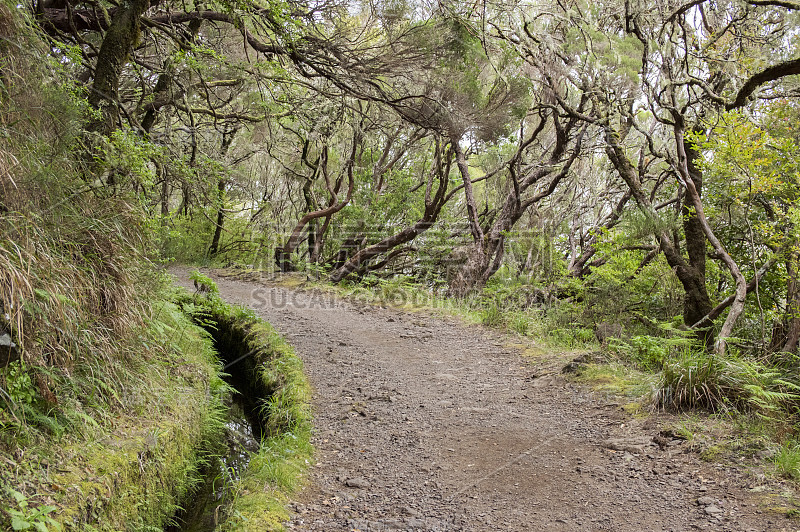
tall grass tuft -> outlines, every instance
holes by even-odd
[[[778,450],[773,459],[776,468],[779,474],[785,477],[796,481],[800,480],[800,444],[796,441],[787,441]]]
[[[722,357],[697,349],[685,349],[665,362],[654,395],[656,405],[677,410],[699,408],[715,411],[737,410],[742,411],[752,411],[769,416],[795,410],[800,399],[800,388],[795,380],[784,371],[771,368],[757,361],[732,357]]]

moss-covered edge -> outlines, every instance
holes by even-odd
[[[158,303],[151,327],[158,329],[157,337],[170,356],[142,362],[138,378],[148,382],[148,386],[130,388],[130,394],[155,393],[160,397],[145,404],[158,407],[136,412],[136,408],[124,409],[110,426],[87,434],[76,433],[41,445],[37,450],[58,463],[55,468],[43,465],[38,478],[28,478],[27,482],[36,482],[36,492],[49,500],[56,510],[49,515],[58,523],[47,526],[47,530],[61,529],[84,532],[161,531],[167,525],[179,506],[200,480],[200,470],[221,443],[225,417],[223,398],[229,387],[219,376],[220,366],[208,334],[194,324],[172,303]],[[121,402],[139,403],[134,397],[120,397]]]
[[[220,351],[225,351],[241,364],[246,364],[250,375],[245,392],[260,399],[259,420],[264,433],[259,452],[254,455],[241,478],[233,488],[233,495],[216,532],[256,532],[285,530],[282,524],[290,517],[285,505],[291,496],[301,485],[304,473],[313,455],[311,440],[312,423],[310,386],[303,371],[303,363],[294,350],[272,326],[259,318],[250,310],[224,303],[214,295],[182,299],[187,309],[209,328]]]

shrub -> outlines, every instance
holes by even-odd
[[[730,357],[724,357],[698,350],[684,349],[678,356],[669,359],[664,364],[659,383],[654,394],[654,399],[657,405],[678,410],[689,408],[704,408],[714,411],[721,411],[733,409],[758,412],[765,415],[772,415],[792,407],[800,398],[800,386],[786,378],[784,372],[766,366],[758,362]]]
[[[529,333],[531,328],[530,319],[525,313],[521,312],[513,312],[509,321],[509,328],[515,332],[519,334],[524,336]]]

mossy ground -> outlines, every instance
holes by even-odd
[[[198,482],[198,470],[213,449],[224,419],[220,400],[227,387],[218,376],[219,367],[208,336],[168,302],[156,308],[149,327],[151,344],[143,343],[141,359],[118,369],[119,381],[106,389],[112,399],[68,403],[54,406],[46,414],[62,425],[57,435],[29,424],[14,422],[12,410],[2,410],[5,445],[0,452],[0,472],[4,488],[0,494],[3,509],[19,511],[20,503],[10,496],[9,488],[25,496],[24,510],[36,524],[35,509],[47,506],[55,508],[49,514],[63,529],[85,531],[160,530],[171,517],[187,492]],[[102,379],[111,368],[97,368],[96,375]],[[25,440],[27,445],[10,445]]]

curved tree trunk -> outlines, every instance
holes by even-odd
[[[711,310],[710,304],[706,305],[707,294],[704,276],[700,276],[698,271],[687,262],[675,245],[667,231],[658,231],[655,235],[661,249],[669,265],[673,270],[684,288],[684,309],[698,309],[707,308]],[[619,135],[610,125],[606,124],[604,128],[606,136],[606,143],[605,152],[617,172],[628,187],[640,211],[650,222],[653,227],[658,227],[658,215],[643,188],[637,171],[627,156]],[[687,326],[691,326],[698,321],[685,322]],[[690,312],[685,312],[685,318]]]
[[[515,225],[527,210],[542,199],[551,195],[556,189],[558,185],[568,174],[570,168],[580,153],[585,127],[576,135],[573,152],[562,162],[570,141],[569,134],[573,123],[563,128],[556,115],[553,120],[557,140],[544,166],[538,164],[527,175],[521,176],[521,160],[525,149],[544,129],[544,119],[525,142],[521,143],[516,154],[507,162],[512,186],[506,197],[502,207],[485,232],[478,222],[467,163],[459,149],[456,153],[458,166],[464,181],[473,243],[466,255],[466,260],[456,272],[449,282],[449,293],[456,297],[463,297],[484,287],[490,278],[499,268],[502,262],[505,236]],[[524,194],[529,188],[555,172],[560,163],[561,167],[543,190],[525,199]]]
[[[334,283],[338,283],[356,271],[365,264],[375,257],[387,252],[398,246],[409,242],[430,228],[433,224],[435,220],[429,220],[424,217],[420,221],[381,241],[373,245],[360,250],[343,265],[330,274],[329,280]]]
[[[276,248],[275,254],[276,262],[280,269],[284,272],[292,271],[294,267],[291,261],[292,256],[298,245],[304,228],[312,220],[324,217],[329,217],[338,212],[348,204],[351,198],[354,187],[352,172],[350,174],[348,189],[346,198],[341,202],[333,204],[326,208],[306,214],[299,220],[286,243],[283,247]],[[332,201],[337,201],[334,195]]]
[[[333,272],[329,277],[332,282],[337,283],[358,270],[373,258],[405,243],[409,242],[433,226],[437,219],[443,207],[451,197],[446,194],[449,182],[450,162],[443,163],[441,150],[437,141],[435,157],[436,164],[427,181],[425,200],[425,208],[422,218],[412,226],[405,228],[399,232],[369,247],[362,249]],[[433,190],[433,184],[434,176],[438,182],[435,194]]]
[[[330,185],[326,168],[327,160],[326,154],[318,164],[326,178],[330,200],[329,207],[306,213],[298,222],[284,245],[275,249],[275,262],[282,272],[293,271],[292,257],[300,242],[304,228],[313,220],[324,218],[328,219],[345,207],[351,199],[354,189],[354,178],[353,167],[355,163],[357,149],[362,137],[361,131],[356,130],[353,135],[352,146],[347,165],[346,172],[348,180],[348,187],[345,199],[337,203],[340,189],[342,182],[342,176],[338,179],[334,188]],[[304,190],[307,204],[310,200],[310,190]],[[314,243],[309,243],[310,254],[314,253]],[[314,231],[313,226],[310,231]]]
[[[691,192],[687,186],[684,192],[681,207],[686,248],[688,259],[688,267],[693,269],[693,275],[698,281],[692,285],[693,294],[685,299],[683,318],[685,324],[689,325],[697,322],[711,311],[712,305],[706,286],[706,237],[703,226],[693,202]],[[694,147],[686,144],[681,140],[685,148],[686,158],[686,169],[684,179],[691,181],[699,199],[702,197],[702,172],[697,166],[696,162],[700,155]]]
[[[685,142],[685,136],[686,132],[681,120],[676,118],[674,133],[677,147],[678,161],[678,169],[694,208],[694,215],[699,223],[706,237],[717,255],[727,267],[735,283],[735,296],[727,316],[717,336],[714,346],[714,351],[721,356],[725,355],[727,344],[726,339],[732,336],[734,325],[743,311],[747,293],[747,282],[736,263],[714,233],[705,215],[702,200],[689,170],[689,162]],[[698,276],[698,282],[702,282],[703,289],[705,289],[705,276]]]

